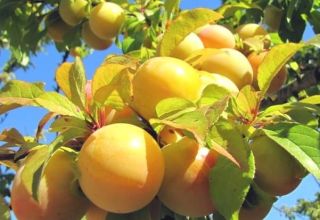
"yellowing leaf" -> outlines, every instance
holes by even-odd
[[[69,78],[69,74],[73,63],[65,62],[59,66],[56,71],[56,81],[61,90],[63,91],[66,96],[70,98],[71,96],[71,92]]]
[[[74,63],[70,63],[66,62],[60,65],[57,70],[56,73],[56,80],[59,86],[66,96],[75,104],[79,107],[79,108],[84,109],[85,103],[85,92],[86,78],[83,65],[80,59],[81,58],[76,58],[75,62]]]
[[[98,67],[93,77],[92,82],[92,89],[93,97],[94,97],[96,92],[101,88],[109,84],[116,75],[126,68],[126,66],[121,64],[111,63],[107,63],[109,64],[100,65],[102,66]]]
[[[107,105],[111,106],[116,109],[122,109],[126,103],[130,102],[131,94],[131,77],[129,71],[127,71],[127,67],[123,65],[119,64],[105,64],[98,68],[93,78],[93,96],[94,100],[101,105]]]
[[[40,95],[45,92],[44,91],[42,85],[41,83],[41,85],[37,83],[29,83],[17,80],[14,80],[10,81],[1,89],[0,94],[0,114],[2,114],[10,110],[23,106],[39,106],[34,101],[34,99]]]
[[[160,56],[170,56],[172,51],[176,46],[178,44],[190,33],[200,27],[206,24],[214,22],[222,18],[222,15],[212,10],[204,8],[197,8],[189,11],[185,11],[180,14],[170,25],[168,29],[164,34],[162,40],[158,49]]]

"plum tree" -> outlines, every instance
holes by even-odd
[[[84,41],[87,45],[94,49],[98,50],[102,50],[106,49],[112,45],[113,41],[113,39],[101,39],[94,34],[91,29],[88,22],[85,22],[82,27],[81,34]]]
[[[224,76],[228,78],[234,82],[240,90],[244,86],[252,83],[253,75],[253,71],[251,66],[249,62],[245,56],[237,50],[228,48],[224,48],[222,49],[213,50],[203,55],[203,57],[199,63],[195,65],[195,68],[212,73],[216,73]]]
[[[62,42],[63,40],[64,35],[68,33],[68,32],[72,30],[72,27],[65,23],[61,18],[58,12],[56,11],[54,11],[48,15],[45,22],[47,28],[47,32],[49,36],[50,37],[56,42]]]
[[[199,145],[195,140],[186,137],[177,142],[177,143],[165,146],[162,150],[165,161],[165,173],[163,182],[158,195],[160,200],[171,210],[179,214],[189,216],[202,216],[207,215],[213,212],[214,208],[213,202],[211,200],[209,192],[209,181],[208,177],[210,169],[214,166],[217,156],[215,152]]]
[[[86,7],[88,3],[88,1],[84,0],[61,0],[59,4],[59,13],[64,22],[71,26],[74,26],[78,24],[85,18],[86,14]]]
[[[74,162],[77,153],[66,148],[62,148],[58,150],[53,154],[45,168],[43,176],[40,182],[37,202],[32,196],[31,187],[29,188],[23,180],[21,175],[28,175],[29,170],[26,170],[26,166],[33,160],[37,160],[37,154],[47,151],[49,149],[44,147],[33,151],[32,151],[27,158],[24,164],[17,173],[14,180],[11,193],[11,204],[14,212],[18,219],[23,220],[41,220],[45,219],[52,220],[69,220],[71,219],[80,220],[85,213],[90,202],[78,191],[78,185],[76,181],[76,168]]]
[[[198,28],[197,34],[201,40],[204,45],[205,48],[234,48],[235,46],[235,38],[232,32],[224,26],[216,24],[211,24],[213,25],[208,25],[204,26],[199,29]]]
[[[252,67],[253,71],[253,82],[252,84],[255,89],[259,89],[258,84],[257,78],[258,76],[258,69],[260,65],[263,61],[265,57],[268,53],[267,49],[266,51],[256,52],[252,52],[248,57],[248,59]],[[285,66],[283,66],[276,75],[271,82],[269,87],[268,92],[270,94],[276,93],[281,87],[285,82],[287,77],[287,71]]]
[[[191,33],[185,37],[176,47],[173,51],[171,55],[172,56],[180,59],[184,59],[191,55],[192,53],[196,51],[204,48],[204,46],[202,42],[198,36],[194,33]]]
[[[258,136],[252,140],[252,142],[250,145],[253,152],[255,158],[256,168],[256,172],[254,180],[260,188],[271,195],[284,195],[289,193],[296,188],[301,181],[301,179],[305,176],[306,172],[305,170],[298,161],[280,146],[275,142],[266,136]]]
[[[135,75],[132,82],[133,92],[133,107],[143,118],[149,119],[156,116],[155,108],[158,102],[166,98],[177,97],[184,98],[193,101],[199,97],[201,84],[199,73],[189,64],[179,59],[170,57],[156,57],[150,59],[140,66]]]
[[[123,9],[118,5],[114,3],[110,2],[101,2],[101,3],[94,7],[91,12],[89,20],[89,22],[91,29],[95,34],[97,36],[102,39],[110,39],[115,37],[118,33],[125,19],[125,14]]]
[[[98,207],[111,212],[118,213],[128,213],[139,209],[150,203],[157,193],[160,187],[164,173],[164,160],[159,146],[152,136],[139,127],[133,125],[121,123],[116,123],[105,126],[96,131],[86,140],[80,152],[78,162],[80,173],[79,183],[85,195]]]

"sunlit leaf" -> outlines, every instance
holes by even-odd
[[[269,87],[272,80],[275,76],[280,70],[289,60],[295,53],[306,45],[307,44],[301,43],[287,43],[285,44],[277,45],[272,48],[267,54],[258,69],[258,85],[260,89],[262,94],[260,95],[264,96],[266,93]]]
[[[89,130],[89,128],[87,122],[78,118],[73,117],[69,116],[61,116],[58,118],[51,124],[50,129],[51,132],[62,132],[70,128],[76,128],[85,130]]]
[[[38,200],[38,190],[42,175],[43,175],[44,167],[45,167],[45,163],[49,158],[49,152],[47,146],[39,146],[39,147],[30,152],[30,153],[27,158],[22,170],[18,171],[23,173],[19,174],[21,175],[21,179],[22,183],[26,186],[26,188],[32,195],[35,200]]]
[[[224,119],[220,119],[211,130],[209,138],[213,141],[226,148],[233,157],[239,163],[240,167],[227,157],[219,157],[217,163],[210,172],[210,193],[216,208],[226,219],[237,219],[238,212],[246,196],[253,178],[255,169],[253,156],[250,150],[246,139],[244,138],[242,133],[237,129],[236,125]]]
[[[74,105],[71,101],[64,96],[58,93],[54,92],[47,92],[35,98],[35,102],[40,106],[41,106],[46,109],[57,114],[63,115],[72,116],[82,119],[84,119],[84,115],[83,114],[78,107]]]
[[[253,90],[254,89],[250,86],[246,86],[241,89],[236,98],[232,98],[232,110],[233,112],[242,122],[247,123],[252,122],[256,117],[258,113],[261,99],[259,93]]]
[[[262,10],[261,8],[256,5],[252,4],[249,4],[245,2],[233,2],[229,4],[223,4],[217,11],[222,14],[222,15],[226,17],[233,16],[236,11],[239,10],[246,9],[250,9],[254,8]]]
[[[34,99],[44,93],[43,86],[37,83],[29,83],[17,80],[13,80],[9,82],[1,89],[0,94],[0,114],[2,114],[10,110],[23,106],[39,106],[34,101]]]
[[[72,63],[67,62],[63,62],[57,69],[56,72],[55,79],[57,83],[60,88],[68,98],[71,98],[71,91],[69,78],[70,72],[72,65]]]
[[[158,49],[161,56],[170,56],[174,48],[190,33],[200,27],[206,24],[211,23],[216,21],[222,17],[220,14],[209,9],[203,8],[197,8],[191,10],[182,12],[170,25],[166,32],[164,34],[162,40]]]
[[[156,105],[156,109],[157,117],[160,118],[165,118],[169,117],[170,118],[174,118],[182,114],[187,111],[190,111],[195,110],[195,104],[190,101],[186,99],[180,98],[169,98],[162,100]]]
[[[270,125],[264,128],[263,131],[267,136],[277,143],[282,147],[301,163],[307,170],[317,178],[320,179],[320,133],[313,129],[303,125],[291,123],[277,123],[279,124]]]
[[[19,131],[14,128],[9,129],[11,130],[4,130],[0,135],[0,141],[3,141],[11,144],[18,145],[23,145],[25,143],[25,139],[24,138],[19,132]]]
[[[93,88],[94,100],[101,105],[107,105],[111,106],[116,109],[122,109],[126,103],[130,102],[131,96],[131,77],[129,71],[127,71],[126,66],[121,65],[117,64],[105,64],[99,68],[93,78]]]

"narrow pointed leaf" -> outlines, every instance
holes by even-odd
[[[178,44],[190,33],[200,27],[206,24],[214,22],[222,18],[222,15],[212,10],[204,8],[198,8],[182,12],[171,24],[163,36],[163,38],[160,44],[159,51],[160,56],[170,56],[173,50],[176,46]]]
[[[60,88],[64,93],[67,97],[71,99],[72,95],[71,96],[71,91],[69,78],[70,72],[72,65],[72,63],[66,62],[65,62],[62,64],[57,68],[55,78],[57,83]]]
[[[261,90],[261,92],[263,97],[266,93],[269,87],[272,80],[275,76],[280,70],[291,58],[296,52],[305,46],[307,45],[303,43],[285,43],[287,44],[283,44],[275,46],[270,50],[259,67],[258,70],[258,85]]]
[[[35,99],[36,103],[40,106],[54,113],[62,115],[66,115],[76,117],[84,120],[84,116],[80,109],[65,97],[58,93],[54,92],[46,92]]]
[[[85,130],[89,130],[89,128],[87,122],[78,118],[69,116],[62,116],[58,118],[51,124],[50,129],[51,132],[62,132],[71,128],[76,128]]]
[[[71,96],[71,100],[72,102],[83,110],[85,109],[85,95],[86,77],[84,68],[81,59],[78,57],[76,57],[75,61],[71,67],[69,77],[70,88]]]

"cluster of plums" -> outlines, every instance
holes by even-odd
[[[61,0],[59,4],[58,10],[54,10],[46,17],[46,23],[48,34],[55,42],[63,42],[65,36],[75,28],[76,26],[81,25],[81,35],[84,42],[90,47],[97,50],[103,50],[107,48],[112,44],[114,39],[118,34],[125,19],[125,12],[118,4],[110,2],[102,2],[92,7],[87,0]]]
[[[160,219],[159,211],[161,204],[178,214],[186,216],[204,216],[214,212],[215,208],[209,192],[209,172],[214,167],[219,156],[217,152],[199,144],[195,139],[185,136],[183,130],[165,126],[156,139],[143,129],[131,119],[142,117],[147,120],[157,117],[156,107],[159,102],[167,98],[176,97],[183,98],[194,102],[200,98],[202,92],[207,85],[214,84],[224,89],[228,93],[235,95],[246,85],[252,85],[256,87],[257,69],[263,58],[268,52],[268,47],[260,52],[247,52],[237,50],[235,37],[227,28],[216,24],[208,24],[187,36],[174,50],[171,57],[155,57],[144,62],[136,71],[132,80],[133,99],[131,103],[120,112],[108,107],[103,107],[104,126],[93,132],[85,141],[79,153],[67,148],[61,148],[55,152],[47,164],[39,188],[39,198],[37,203],[32,197],[30,187],[22,179],[23,175],[29,175],[28,162],[37,159],[37,155],[47,151],[47,147],[32,150],[17,173],[13,184],[11,202],[14,212],[19,220],[59,220],[81,219],[85,214],[88,220],[108,219],[108,213],[130,213],[147,207],[153,219]],[[266,136],[260,136],[250,141],[250,146],[255,157],[256,168],[255,183],[264,191],[273,196],[288,194],[299,184],[306,172],[297,161],[277,144]],[[103,11],[106,3],[101,3],[92,10],[88,23],[83,25],[99,37],[110,40],[119,29],[101,29],[102,24],[98,19]],[[243,41],[253,42],[260,37],[266,38],[267,33],[260,25],[251,24],[238,27],[236,32]],[[83,18],[66,11],[70,5],[65,5],[61,0],[60,9],[61,18],[70,25],[75,25],[81,22]],[[240,219],[261,219],[272,207],[260,208],[262,214],[249,210],[240,210]],[[279,73],[281,80],[274,80],[268,92],[272,93],[279,89],[285,79],[285,73]],[[203,49],[197,62],[190,65],[188,57]],[[87,86],[88,113],[92,100],[91,87]],[[122,11],[119,15],[122,21]],[[78,182],[81,189],[79,193]]]

